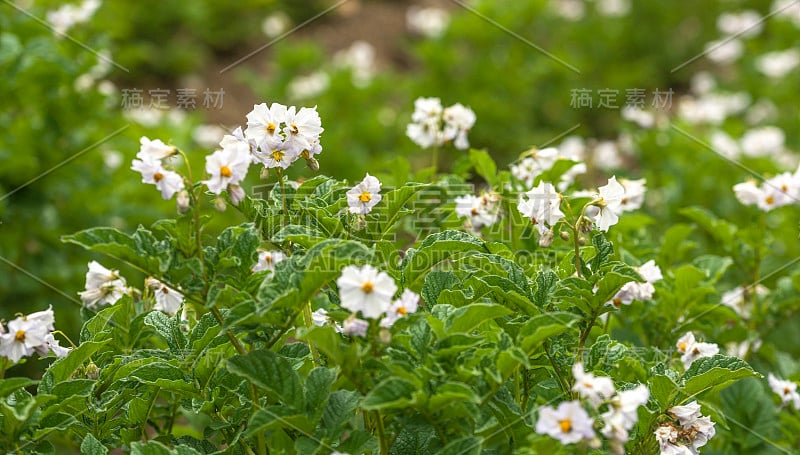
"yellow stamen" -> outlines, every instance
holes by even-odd
[[[767,198],[766,196],[765,202],[769,205],[775,204],[774,203],[774,197],[772,196],[768,196]]]
[[[276,130],[276,125],[273,123],[268,123],[265,128],[268,133],[268,134],[273,135]]]
[[[26,333],[24,330],[18,330],[15,335],[15,340],[20,342],[24,342]]]
[[[370,293],[373,291],[374,287],[373,283],[369,281],[366,282],[362,284],[362,291],[365,293]]]
[[[564,433],[570,432],[572,428],[571,420],[569,419],[564,419],[559,422],[560,430]]]
[[[301,155],[301,157],[305,159],[309,159],[310,157],[309,151],[307,150],[303,150],[300,155]]]
[[[230,168],[227,166],[221,166],[220,171],[220,175],[224,177],[230,177],[232,176],[232,172]]]
[[[399,307],[396,312],[404,316],[408,314],[407,309],[403,307]]]
[[[163,292],[161,293],[167,294],[169,293],[169,289],[165,286],[163,286],[161,290]]]
[[[782,184],[781,187],[782,192],[787,192],[788,190],[788,186],[786,184]]]
[[[783,391],[785,395],[789,395],[791,392],[791,391],[790,387],[785,387]]]
[[[164,177],[162,173],[158,172],[156,172],[155,174],[154,172],[153,178],[155,182],[159,182]]]
[[[365,191],[364,192],[363,191],[359,197],[359,200],[364,203],[367,203],[371,201],[372,197],[370,193]]]
[[[685,352],[687,347],[687,344],[685,342],[681,342],[678,347],[681,352]]]
[[[284,156],[285,155],[283,151],[279,150],[276,150],[272,152],[272,156],[275,161],[282,161]]]
[[[617,297],[612,300],[613,305],[618,308],[621,306],[622,302],[621,298],[619,298]]]

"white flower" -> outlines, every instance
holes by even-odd
[[[695,338],[692,332],[688,332],[678,340],[676,344],[679,353],[683,354],[681,360],[687,369],[688,369],[695,360],[705,357],[710,357],[719,353],[719,349],[717,344],[701,342],[696,342]]]
[[[764,193],[754,181],[750,180],[734,185],[733,190],[737,199],[744,205],[755,205],[760,203],[765,197]]]
[[[744,154],[751,157],[755,157],[770,156],[776,154],[784,149],[785,141],[785,134],[780,128],[772,126],[764,126],[766,127],[755,128],[747,131],[743,136],[740,142],[741,148]]]
[[[484,193],[480,197],[469,195],[460,196],[455,198],[455,211],[457,216],[461,218],[468,218],[467,223],[475,232],[480,231],[483,226],[491,226],[498,220],[500,213],[500,195],[496,193]]]
[[[142,183],[153,184],[161,192],[163,200],[171,199],[174,194],[184,189],[185,187],[183,179],[178,173],[164,169],[159,160],[152,160],[150,159],[142,160],[134,159],[132,163],[131,169],[142,174]]]
[[[476,120],[476,115],[471,109],[466,107],[459,103],[446,108],[443,113],[444,127],[442,134],[442,140],[446,142],[452,140],[454,145],[458,149],[466,149],[470,146],[466,135],[474,125]]]
[[[629,305],[635,300],[644,302],[651,300],[655,292],[654,283],[664,278],[660,269],[652,259],[641,266],[635,268],[645,281],[644,283],[636,282],[627,282],[607,304],[619,307],[623,304]]]
[[[658,427],[658,428],[654,433],[659,444],[660,454],[663,455],[696,455],[687,447],[681,443],[678,443],[679,434],[677,429],[671,425],[663,425]]]
[[[442,9],[433,7],[421,8],[416,6],[412,6],[407,10],[406,17],[406,24],[408,29],[412,32],[430,38],[436,38],[442,35],[448,26],[449,20],[449,16],[448,12]]]
[[[684,426],[691,423],[701,416],[701,408],[696,400],[685,405],[669,407],[668,413],[678,420],[681,426]]]
[[[229,145],[228,147],[216,151],[212,154],[206,157],[206,171],[211,177],[207,180],[203,181],[211,192],[218,195],[223,191],[227,189],[228,185],[237,185],[244,179],[251,161],[249,146],[244,143],[238,142]]]
[[[621,208],[622,212],[640,209],[643,204],[646,191],[646,179],[631,180],[627,179],[620,179],[619,183],[623,186],[625,194],[621,201]]]
[[[206,124],[208,125],[200,125],[194,128],[192,132],[192,139],[199,145],[203,147],[209,148],[213,147],[220,142],[221,137],[223,141],[228,136],[225,129],[218,125]]]
[[[727,134],[720,130],[716,130],[711,136],[710,141],[713,148],[717,153],[724,157],[731,159],[738,157],[741,151],[737,142]]]
[[[655,124],[655,116],[652,112],[646,111],[638,107],[629,105],[622,108],[621,113],[621,117],[625,120],[635,123],[643,128],[652,128]]]
[[[328,316],[328,312],[323,308],[319,309],[314,311],[311,315],[313,324],[320,327],[326,325],[331,321]]]
[[[252,153],[253,161],[263,164],[267,168],[279,168],[286,169],[297,160],[300,153],[293,149],[287,149],[285,143],[277,143],[271,148],[269,148],[266,142],[257,150]]]
[[[758,58],[755,63],[756,67],[760,72],[773,79],[780,79],[787,75],[800,65],[800,51],[796,49],[791,49],[784,51],[767,53]]]
[[[796,410],[800,410],[800,395],[797,391],[797,384],[791,381],[783,380],[776,377],[771,373],[768,376],[768,383],[773,392],[780,396],[781,400],[781,405],[786,406],[791,402]]]
[[[160,139],[152,140],[143,135],[140,139],[140,149],[136,156],[138,158],[143,161],[150,161],[161,160],[177,153],[176,147],[166,145]]]
[[[601,15],[609,17],[621,17],[626,15],[630,12],[631,6],[630,0],[596,0],[596,8]]]
[[[369,322],[365,320],[354,317],[356,316],[352,316],[343,321],[342,333],[349,336],[353,336],[366,337],[369,326]]]
[[[290,81],[287,87],[287,94],[290,99],[298,100],[309,99],[318,96],[326,91],[330,84],[330,77],[326,72],[319,70],[309,74],[296,77]]]
[[[649,389],[644,384],[640,384],[634,388],[618,392],[616,396],[612,397],[610,410],[617,414],[619,421],[628,430],[632,428],[638,420],[638,408],[646,404],[650,396]]]
[[[85,291],[79,292],[79,295],[87,308],[94,309],[95,307],[109,305],[114,303],[122,297],[127,291],[127,285],[125,279],[115,270],[111,270],[107,269],[95,261],[93,261],[88,264],[89,269],[86,275]]]
[[[584,0],[555,0],[548,3],[556,15],[564,19],[571,21],[577,21],[583,18],[585,14],[585,5]]]
[[[353,85],[359,88],[367,86],[372,79],[376,70],[375,68],[376,52],[374,47],[367,42],[358,40],[353,42],[350,47],[335,54],[333,59],[334,63],[337,67],[350,69]]]
[[[625,188],[617,182],[615,176],[612,176],[606,185],[598,188],[599,192],[599,200],[596,204],[599,208],[599,212],[596,217],[595,221],[597,228],[606,233],[610,227],[618,222],[618,213],[621,212],[622,201],[625,195]]]
[[[592,159],[594,164],[603,169],[616,169],[622,167],[623,165],[618,145],[612,141],[600,141],[592,148]]]
[[[744,46],[741,40],[734,38],[727,38],[710,42],[705,46],[705,55],[711,60],[716,63],[723,64],[730,64],[735,62],[740,58],[744,51]]]
[[[419,304],[420,296],[414,292],[408,289],[405,289],[400,298],[395,300],[391,305],[384,318],[381,319],[380,326],[386,328],[392,327],[397,320],[417,311]]]
[[[286,259],[286,255],[279,251],[258,251],[258,262],[250,269],[254,272],[267,271],[273,272],[276,264]]]
[[[725,34],[731,36],[735,35],[745,37],[752,37],[757,35],[762,31],[764,18],[757,11],[747,10],[736,13],[724,13],[719,16],[717,20],[717,26],[720,31]]]
[[[18,362],[21,358],[29,356],[33,353],[35,348],[45,343],[46,338],[49,333],[47,326],[36,320],[27,320],[21,317],[18,317],[8,323],[8,332],[0,335],[0,356],[7,358],[13,363]]]
[[[55,320],[54,313],[51,306],[46,310],[36,312],[29,314],[24,317],[25,320],[34,323],[44,326],[46,330],[51,331],[55,330],[54,327]]]
[[[165,285],[165,284],[154,278],[151,277],[146,279],[145,283],[147,287],[153,290],[154,296],[156,302],[153,308],[155,310],[161,311],[170,315],[175,315],[180,308],[184,300],[183,294]]]
[[[279,103],[272,103],[268,108],[265,102],[254,106],[252,111],[246,115],[247,119],[247,127],[244,132],[244,136],[249,140],[253,140],[257,145],[262,146],[266,144],[265,148],[274,148],[284,140],[281,134],[281,125],[286,121],[287,113],[287,107]]]
[[[101,4],[99,0],[86,0],[79,5],[68,4],[47,13],[46,19],[51,25],[55,34],[59,36],[64,34],[75,25],[89,21]]]
[[[380,193],[381,189],[381,183],[376,177],[372,176],[367,173],[365,177],[361,182],[351,189],[347,191],[346,195],[350,213],[364,215],[370,213],[372,208],[380,202],[382,198]]]
[[[558,149],[550,147],[543,149],[531,149],[525,153],[526,156],[519,161],[519,163],[511,166],[512,175],[517,179],[524,183],[526,188],[532,187],[535,180],[540,174],[551,169],[558,159],[563,158],[573,160],[574,156],[562,155]]]
[[[791,204],[797,202],[800,197],[800,180],[793,174],[786,172],[765,181],[762,186],[762,196],[757,203],[758,207],[765,211]]]
[[[794,25],[800,29],[800,4],[795,0],[775,0],[771,9],[772,13],[778,17],[793,21]]]
[[[557,409],[549,406],[544,406],[540,408],[539,416],[534,430],[538,433],[548,435],[558,440],[563,444],[575,443],[583,439],[591,439],[595,437],[593,426],[593,421],[586,412],[578,401],[561,402]]]
[[[580,393],[581,397],[586,399],[596,408],[604,401],[614,395],[615,391],[613,381],[607,377],[596,377],[593,373],[584,371],[582,363],[578,362],[573,365],[572,371],[575,381],[572,391]]]
[[[560,211],[561,195],[555,189],[551,183],[544,182],[540,182],[540,184],[521,196],[517,206],[520,213],[531,221],[537,228],[540,234],[542,234],[557,223],[565,215]]]
[[[344,268],[337,282],[340,291],[341,303],[342,307],[356,313],[360,311],[365,318],[377,319],[384,313],[388,311],[392,303],[392,298],[397,290],[397,286],[392,278],[384,272],[380,272],[370,265],[360,267],[351,265]]]
[[[319,137],[323,130],[320,117],[315,107],[313,108],[302,107],[298,112],[293,105],[287,109],[285,121],[286,125],[283,130],[286,137],[285,142],[287,150],[298,155],[304,150],[308,150],[312,147],[312,143],[319,141]]]
[[[269,38],[276,38],[287,30],[290,24],[290,19],[284,12],[277,12],[271,14],[264,19],[261,26],[262,32]]]
[[[40,357],[44,357],[51,353],[59,358],[65,357],[69,352],[70,348],[61,347],[59,341],[55,339],[54,335],[51,332],[44,336],[44,340],[42,344],[33,348]]]

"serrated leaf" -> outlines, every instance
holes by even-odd
[[[108,453],[108,449],[99,442],[91,433],[87,433],[82,442],[80,448],[81,455],[104,455]]]
[[[179,327],[178,316],[170,317],[161,311],[153,310],[146,315],[144,320],[146,325],[153,327],[160,336],[164,338],[173,354],[183,357],[186,344],[185,336]]]
[[[711,357],[700,358],[694,361],[690,367],[683,375],[680,382],[682,392],[691,397],[699,394],[714,387],[722,386],[736,380],[748,377],[761,377],[746,362],[735,357],[718,354]]]
[[[303,389],[298,374],[286,359],[269,350],[256,350],[243,355],[237,355],[227,361],[228,369],[233,373],[270,392],[274,399],[278,400],[298,411],[304,410],[304,400]]]

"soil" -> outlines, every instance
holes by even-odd
[[[452,10],[459,6],[451,0],[345,0],[341,5],[289,35],[285,39],[297,41],[305,40],[312,41],[324,47],[330,57],[339,50],[347,48],[355,41],[363,40],[375,47],[378,68],[408,69],[411,63],[407,54],[402,50],[409,34],[406,25],[406,11],[412,6],[436,7]],[[242,124],[243,113],[249,112],[253,105],[263,101],[246,85],[237,80],[235,69],[223,70],[271,41],[266,35],[244,47],[239,54],[220,56],[218,60],[211,62],[200,74],[187,77],[180,81],[179,87],[195,87],[200,92],[206,88],[216,89],[224,86],[224,109],[207,111],[207,123],[229,126]],[[239,65],[266,76],[270,73],[271,49],[267,47],[242,61]],[[338,3],[331,1],[332,6]]]

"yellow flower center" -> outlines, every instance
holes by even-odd
[[[789,395],[791,392],[791,388],[787,386],[788,387],[785,387],[783,391],[785,395]]]
[[[161,290],[163,294],[169,294],[169,289],[165,286],[163,286]]]
[[[158,182],[164,178],[163,174],[159,172],[155,172],[157,173],[154,173],[153,178],[155,182]]]
[[[291,134],[295,135],[299,134],[299,130],[296,124],[292,123],[290,126],[290,130]]]
[[[367,294],[373,292],[374,288],[374,286],[372,282],[368,281],[362,284],[362,291]]]
[[[300,155],[301,155],[301,157],[305,159],[309,159],[310,157],[309,151],[307,150],[303,150]]]
[[[15,340],[20,342],[24,342],[26,333],[24,330],[18,330],[15,335]]]
[[[272,156],[275,161],[282,161],[284,156],[284,152],[280,150],[276,150],[272,152]]]
[[[273,123],[271,122],[267,124],[265,129],[271,136],[276,130],[276,125]]]
[[[267,264],[272,263],[272,256],[270,255],[265,255],[264,260]]]
[[[765,202],[769,205],[775,204],[774,203],[774,197],[772,196],[768,196],[767,198],[766,196]]]
[[[687,344],[685,342],[681,342],[678,346],[678,347],[681,352],[685,352],[687,347]]]
[[[613,305],[618,308],[621,306],[622,302],[621,298],[617,297],[612,300]]]
[[[788,186],[786,184],[782,184],[781,187],[782,192],[787,192],[788,190]]]
[[[370,202],[372,198],[371,194],[368,192],[365,191],[360,194],[359,199],[361,202],[366,203]]]
[[[220,175],[224,177],[230,177],[232,176],[232,172],[230,168],[227,166],[221,166],[220,171]]]
[[[408,313],[405,307],[400,307],[397,309],[397,313],[402,314],[400,315],[406,316]]]
[[[564,433],[570,432],[572,428],[572,424],[570,419],[564,419],[559,422],[560,430]]]

